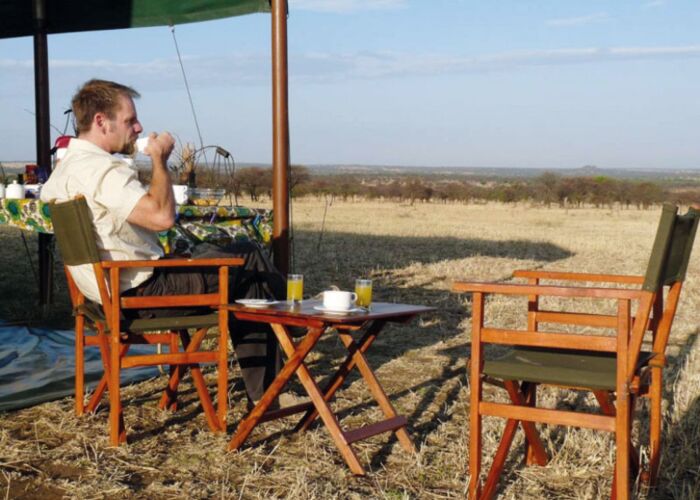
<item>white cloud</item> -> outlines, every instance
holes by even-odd
[[[601,62],[619,62],[638,60],[658,60],[690,58],[700,58],[700,44],[691,46],[661,47],[631,47],[525,50],[465,57],[456,55],[403,53],[397,52],[369,52],[345,54],[316,53],[312,54],[294,55],[290,58],[290,69],[292,78],[313,82],[340,81],[347,79],[373,79],[450,74],[482,73],[498,71],[511,71],[526,67],[568,65]]]
[[[371,10],[386,10],[403,8],[407,5],[407,0],[289,0],[290,11],[299,10],[341,13]]]
[[[605,11],[584,16],[566,18],[550,19],[545,22],[548,26],[559,27],[577,26],[601,22],[608,20],[610,16]]]
[[[377,80],[387,78],[514,71],[527,67],[569,65],[603,62],[622,63],[626,61],[694,59],[700,58],[700,45],[659,47],[601,47],[537,50],[525,50],[470,56],[435,53],[372,51],[348,53],[313,52],[289,54],[290,79],[297,82],[318,83],[340,82],[352,79]],[[180,89],[183,84],[177,60],[173,58],[137,63],[126,63],[103,60],[54,59],[50,62],[51,80],[55,85],[62,81],[79,82],[93,77],[108,78],[134,85],[140,89]],[[206,88],[222,85],[269,85],[270,65],[269,55],[258,53],[237,53],[223,57],[185,57],[184,62],[189,81],[193,87]],[[31,79],[33,65],[31,60],[0,59],[0,72],[18,81],[26,81]]]
[[[665,6],[667,4],[666,0],[654,0],[646,2],[643,6],[643,8],[648,9],[656,8]]]

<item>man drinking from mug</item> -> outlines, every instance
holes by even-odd
[[[80,195],[85,197],[92,214],[98,248],[103,260],[153,260],[165,257],[156,233],[171,228],[175,222],[175,203],[167,162],[176,142],[168,132],[150,134],[145,152],[151,159],[151,183],[147,189],[138,180],[137,171],[113,153],[132,154],[138,137],[143,130],[133,101],[140,95],[130,87],[110,81],[89,80],[77,92],[71,101],[77,137],[70,140],[59,168],[48,179],[41,192],[42,200],[66,201]],[[235,351],[240,365],[247,393],[251,400],[258,400],[279,371],[281,360],[277,342],[268,325],[237,321],[230,329]],[[245,257],[245,265],[231,273],[230,298],[284,298],[285,280],[255,242],[234,243],[228,252],[204,243],[197,247],[192,258]],[[218,290],[218,272],[209,268],[124,269],[120,284],[120,295],[165,295],[214,293]],[[91,301],[101,302],[92,266],[72,266],[70,272],[81,292]],[[175,312],[152,309],[133,312],[140,317],[154,317]]]

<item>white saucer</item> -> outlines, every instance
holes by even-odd
[[[239,299],[234,302],[241,305],[252,308],[261,308],[273,305],[280,302],[276,300],[262,299]]]
[[[364,311],[364,308],[356,307],[344,310],[340,310],[328,309],[321,305],[318,306],[313,306],[313,309],[327,314],[336,314],[343,315],[358,312]]]

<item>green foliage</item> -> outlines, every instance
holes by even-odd
[[[545,172],[537,177],[512,179],[504,178],[487,180],[462,176],[429,175],[378,175],[374,172],[331,174],[317,174],[302,165],[291,166],[289,180],[292,197],[314,196],[319,197],[330,197],[346,200],[357,198],[382,199],[409,203],[495,201],[507,203],[530,202],[550,206],[554,204],[561,207],[580,207],[588,204],[597,207],[610,207],[617,205],[625,207],[647,208],[657,203],[668,202],[684,204],[697,203],[700,199],[700,188],[692,185],[679,189],[660,182],[647,180],[621,179],[605,175],[565,176],[552,172]],[[253,202],[258,201],[261,195],[271,196],[272,177],[270,168],[250,167],[236,170],[236,192],[241,197],[245,192]]]

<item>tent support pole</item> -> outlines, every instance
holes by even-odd
[[[36,125],[36,157],[39,170],[49,174],[51,170],[50,157],[50,128],[49,95],[48,48],[47,37],[45,0],[33,0],[33,12],[35,24],[34,37],[35,109]],[[52,235],[39,232],[38,239],[39,283],[39,300],[41,305],[46,305],[52,302],[53,288],[53,256],[51,251]]]
[[[289,154],[288,81],[287,52],[287,0],[271,0],[272,41],[272,82],[273,104],[273,208],[274,212],[273,231],[273,242],[274,262],[277,268],[285,275],[289,270],[290,255],[289,250],[289,192],[288,188]]]

